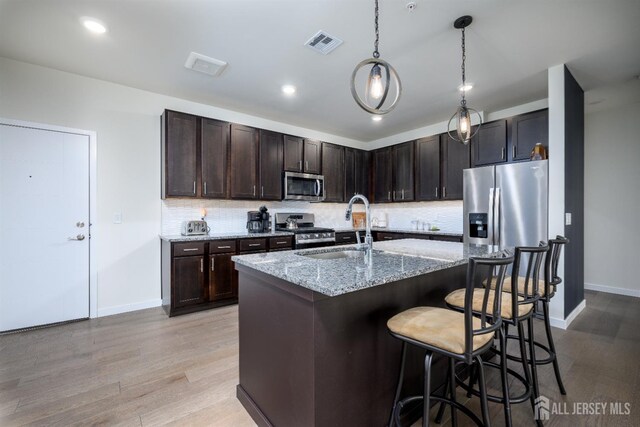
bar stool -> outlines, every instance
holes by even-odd
[[[550,247],[545,243],[541,241],[539,247],[516,247],[511,277],[505,278],[503,287],[502,310],[502,335],[507,336],[508,328],[511,324],[516,327],[519,333],[512,338],[518,338],[521,358],[520,359],[525,377],[509,368],[507,362],[506,341],[493,351],[500,356],[500,364],[484,361],[486,365],[500,370],[501,377],[505,379],[509,375],[515,378],[522,383],[525,389],[524,393],[519,396],[513,397],[503,390],[503,396],[488,395],[487,400],[494,402],[502,403],[504,407],[505,422],[508,427],[512,425],[510,404],[530,401],[535,414],[535,400],[539,395],[537,373],[534,366],[530,369],[526,362],[526,340],[524,329],[525,320],[527,324],[529,336],[533,336],[533,325],[532,321],[535,305],[540,297],[541,290],[546,282],[539,278],[540,268],[543,260],[548,253]],[[464,312],[467,289],[458,289],[445,297],[445,302],[450,309]],[[460,386],[467,390],[469,396],[480,393],[473,388],[476,380],[475,366],[472,366],[469,384],[465,385],[460,378],[455,378]],[[473,298],[473,312],[476,317],[480,315],[483,302],[480,295],[476,293]],[[486,289],[494,289],[495,285],[484,279],[482,283]],[[512,283],[517,283],[517,292],[506,292],[506,289],[512,290]],[[535,360],[535,355],[531,347],[529,351],[531,360]],[[440,419],[443,409],[442,405],[436,420]]]
[[[569,239],[559,235],[554,239],[550,239],[548,242],[550,249],[545,261],[545,273],[544,288],[540,296],[539,301],[543,309],[542,315],[537,310],[537,305],[534,309],[534,313],[537,318],[541,318],[544,322],[548,346],[532,339],[532,333],[526,341],[531,348],[539,347],[549,355],[547,358],[539,359],[533,354],[527,362],[532,366],[532,370],[535,371],[536,366],[550,364],[552,362],[557,383],[562,395],[566,395],[567,393],[562,381],[550,324],[549,308],[549,304],[556,292],[558,286],[562,281],[557,272],[558,268],[558,263],[562,248],[565,244],[569,243]],[[523,358],[513,355],[506,356],[511,360],[521,362]],[[507,334],[507,339],[516,339],[516,336]],[[504,291],[510,290],[505,280]]]
[[[493,258],[470,258],[467,271],[466,285],[467,295],[464,313],[437,307],[415,307],[400,313],[388,320],[387,325],[391,335],[402,341],[402,352],[400,372],[389,425],[400,426],[400,416],[403,406],[414,401],[423,400],[423,426],[429,426],[429,413],[431,401],[442,402],[451,406],[452,424],[457,425],[457,410],[461,411],[479,426],[486,426],[490,425],[482,355],[490,351],[495,333],[502,331],[501,302],[503,284],[507,267],[513,262],[513,255],[503,252]],[[455,361],[460,361],[467,365],[477,362],[482,415],[482,421],[470,410],[456,401]],[[400,400],[406,356],[407,343],[426,350],[424,362],[424,381],[423,396],[412,396]],[[448,386],[444,396],[430,395],[432,358],[434,353],[445,356],[449,358]],[[472,307],[474,292],[483,293],[483,303],[478,316],[474,316]],[[482,288],[478,286],[484,276],[495,289],[492,293],[491,287]],[[504,337],[500,332],[500,340],[504,343]],[[506,393],[506,382],[503,382],[503,388]]]

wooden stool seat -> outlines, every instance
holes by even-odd
[[[464,311],[464,307],[466,295],[466,289],[459,289],[452,292],[445,297],[445,301],[450,307]],[[512,319],[512,311],[511,294],[504,291],[501,300],[501,314],[504,319]],[[483,295],[479,293],[474,293],[473,298],[473,312],[481,312],[483,304]],[[518,318],[526,315],[533,310],[533,303],[523,304],[518,305]],[[489,291],[489,300],[493,302],[494,296],[494,291]],[[524,301],[524,298],[519,296],[518,301]],[[505,278],[505,284],[507,279]]]
[[[461,354],[465,353],[465,337],[464,314],[451,310],[435,307],[414,307],[398,314],[388,320],[387,325],[390,331],[394,333],[452,353]],[[478,350],[491,341],[494,336],[494,332],[473,336],[473,351]],[[480,319],[474,317],[473,322],[474,329],[480,329],[481,325]]]

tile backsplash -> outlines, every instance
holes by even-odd
[[[290,201],[274,202],[219,200],[166,199],[161,201],[162,207],[162,225],[161,234],[166,235],[180,234],[182,221],[201,218],[201,209],[206,209],[206,220],[211,228],[211,233],[228,232],[240,232],[245,230],[247,211],[256,210],[262,205],[266,206],[271,214],[278,212],[310,212],[315,214],[317,226],[336,228],[350,227],[351,223],[345,220],[346,203],[317,203]],[[386,216],[388,228],[410,229],[416,226],[411,221],[418,221],[438,226],[443,232],[462,233],[463,225],[463,210],[462,201],[442,201],[440,202],[417,202],[411,203],[377,204],[372,205],[372,218],[381,218]],[[364,211],[363,205],[359,201],[354,207],[354,211]]]

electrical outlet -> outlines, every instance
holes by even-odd
[[[570,213],[565,213],[565,225],[572,225],[572,214]]]
[[[120,212],[115,212],[113,216],[113,223],[116,224],[121,224],[122,222],[122,213]]]

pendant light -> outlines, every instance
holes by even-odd
[[[351,79],[351,92],[354,99],[359,106],[364,110],[375,115],[381,115],[386,114],[392,110],[397,104],[402,92],[401,83],[395,70],[389,63],[381,59],[378,49],[379,39],[379,34],[378,21],[379,13],[378,0],[375,0],[375,37],[373,57],[362,61],[357,65],[352,74]],[[367,75],[365,85],[358,77],[364,74]],[[358,92],[358,87],[364,88],[364,96],[361,96]],[[389,96],[391,93],[395,92],[394,96]],[[360,80],[360,84],[356,81]]]
[[[462,37],[462,64],[461,69],[462,73],[461,98],[460,105],[449,121],[448,124],[448,133],[451,138],[466,145],[478,131],[482,123],[482,118],[478,112],[474,109],[467,107],[465,95],[467,86],[466,83],[466,70],[465,28],[472,23],[472,17],[467,15],[454,20],[454,28],[461,29]],[[471,120],[471,114],[476,114],[479,120],[478,125],[472,133]],[[451,123],[455,120],[456,125],[455,134],[452,134]]]

